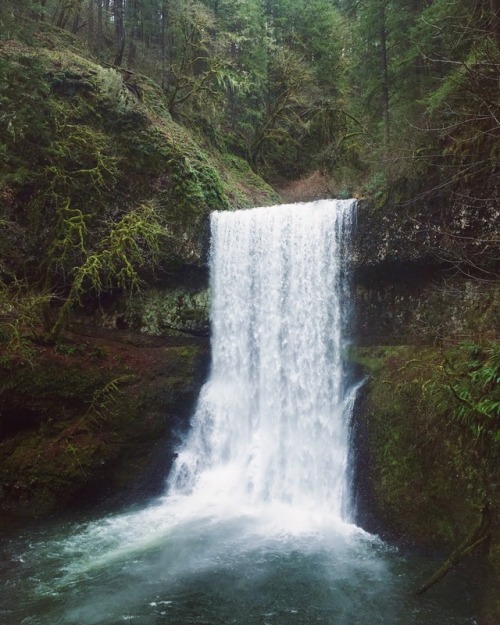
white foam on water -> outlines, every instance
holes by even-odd
[[[189,434],[180,449],[168,481],[167,494],[153,505],[136,512],[114,516],[95,523],[67,540],[69,567],[98,568],[142,550],[153,549],[166,541],[180,526],[195,527],[241,518],[249,536],[282,536],[325,533],[346,537],[364,532],[351,522],[347,472],[350,419],[355,391],[346,386],[343,360],[345,319],[349,313],[346,250],[353,219],[355,201],[327,200],[212,214],[210,264],[212,300],[212,361],[209,379],[201,391]],[[84,556],[76,560],[70,556],[76,551]]]

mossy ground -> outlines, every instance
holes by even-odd
[[[500,606],[497,599],[500,588],[500,494],[498,490],[498,471],[500,452],[499,422],[493,411],[489,417],[479,413],[469,418],[462,417],[462,404],[450,386],[476,405],[481,406],[474,393],[475,384],[481,378],[473,373],[491,365],[492,355],[498,354],[498,346],[476,346],[477,363],[470,363],[471,345],[446,347],[386,346],[360,347],[353,351],[352,358],[365,373],[364,405],[357,418],[357,438],[362,465],[357,468],[357,486],[362,493],[360,515],[367,513],[375,531],[384,531],[398,541],[436,548],[450,549],[459,545],[480,520],[483,507],[489,505],[493,514],[493,526],[488,546],[483,551],[484,565],[489,571],[485,588],[488,595],[484,602],[486,623],[495,623],[500,614]],[[493,384],[490,391],[481,385],[481,397],[484,401],[487,394],[492,405],[498,402],[498,386]],[[488,429],[477,429],[477,422],[488,421]],[[462,393],[463,384],[470,389],[469,395]]]
[[[3,363],[1,372],[2,382],[0,412],[3,434],[0,446],[0,507],[40,515],[62,510],[69,505],[81,505],[94,489],[102,494],[123,491],[147,471],[152,451],[158,440],[166,437],[168,431],[194,400],[197,390],[196,376],[208,348],[205,342],[180,338],[170,343],[148,344],[138,347],[128,342],[118,342],[115,332],[112,339],[74,337],[54,347],[38,347],[30,365],[12,360]]]

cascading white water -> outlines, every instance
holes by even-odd
[[[179,452],[170,475],[165,495],[146,508],[108,518],[69,538],[64,548],[87,554],[83,560],[75,558],[75,572],[105,566],[131,555],[161,545],[167,536],[180,531],[185,534],[201,523],[240,523],[239,527],[264,537],[310,533],[322,528],[346,536],[363,532],[350,522],[347,478],[349,423],[356,389],[346,387],[342,354],[344,344],[343,331],[348,313],[348,278],[344,261],[356,200],[324,200],[315,202],[214,213],[211,218],[212,364],[209,379],[202,389],[188,435]]]
[[[287,625],[302,623],[348,625],[367,621],[389,625],[470,625],[472,610],[467,601],[471,579],[443,594],[439,603],[419,604],[411,591],[427,564],[414,557],[408,559],[349,522],[347,483],[348,423],[355,391],[346,387],[342,361],[344,316],[349,312],[344,261],[354,202],[323,201],[314,203],[217,214],[212,217],[213,360],[210,378],[202,391],[190,434],[180,451],[165,496],[147,506],[96,519],[82,525],[63,524],[3,544],[7,565],[0,568],[0,580],[3,590],[0,621],[36,625],[115,625],[121,621],[149,625],[184,625],[188,623],[225,623]]]
[[[355,201],[324,200],[310,203],[257,208],[232,212],[216,212],[211,216],[212,366],[209,380],[202,390],[190,434],[178,457],[169,481],[173,494],[202,493],[204,498],[214,501],[229,500],[236,506],[244,504],[283,503],[302,510],[328,510],[329,514],[347,520],[346,470],[348,447],[348,422],[353,398],[346,390],[342,357],[344,317],[347,297],[345,262],[346,238],[350,230]]]

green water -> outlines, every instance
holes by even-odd
[[[213,214],[211,220],[212,365],[209,379],[201,392],[188,436],[178,451],[165,496],[147,507],[83,522],[53,523],[4,535],[2,542],[0,622],[6,625],[189,625],[473,625],[475,609],[470,580],[453,574],[420,598],[413,593],[440,563],[412,554],[402,554],[354,525],[348,486],[349,426],[357,388],[346,384],[343,334],[350,312],[345,257],[354,218],[355,201],[326,200],[310,203]]]
[[[323,521],[311,529],[275,517],[275,510],[266,516],[262,511],[225,519],[216,516],[196,517],[187,514],[167,498],[148,508],[84,523],[55,524],[24,530],[16,536],[3,536],[2,547],[0,623],[7,625],[116,625],[120,623],[139,625],[187,625],[193,623],[208,625],[296,625],[314,624],[337,625],[470,625],[474,623],[475,602],[470,593],[470,580],[454,573],[420,598],[412,593],[439,562],[414,554],[404,554],[350,525]]]

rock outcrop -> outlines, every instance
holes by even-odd
[[[354,275],[357,321],[356,335],[362,343],[431,343],[450,338],[456,340],[479,335],[495,339],[500,325],[500,309],[497,224],[500,216],[500,209],[494,200],[452,204],[436,199],[422,205],[374,211],[366,201],[358,202],[357,221],[351,257]]]
[[[479,622],[489,624],[499,622],[500,556],[498,465],[500,458],[500,393],[497,382],[500,377],[500,354],[498,345],[500,321],[500,300],[498,250],[498,203],[493,199],[446,203],[438,198],[412,206],[374,211],[367,202],[359,202],[351,259],[357,318],[353,329],[356,345],[351,356],[365,382],[360,395],[353,427],[354,453],[354,482],[359,523],[397,543],[438,548],[455,554],[487,511],[491,518],[488,534],[473,553],[479,560],[464,559],[462,565],[480,569],[481,612]]]

